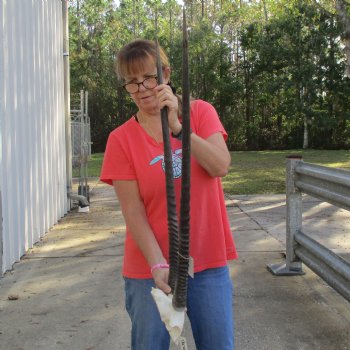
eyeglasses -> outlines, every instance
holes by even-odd
[[[154,89],[158,84],[158,77],[156,76],[151,76],[153,77],[148,77],[143,80],[142,82],[138,83],[128,83],[123,85],[123,86],[127,92],[133,94],[139,91],[139,88],[141,84],[147,89]]]

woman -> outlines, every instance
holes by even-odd
[[[117,74],[126,82],[124,86],[138,108],[138,112],[109,135],[101,175],[101,180],[114,186],[127,227],[123,271],[125,283],[126,307],[132,321],[132,350],[169,350],[169,335],[159,316],[158,311],[150,293],[153,285],[167,293],[171,292],[168,282],[168,235],[163,147],[160,108],[167,107],[173,157],[174,177],[177,209],[180,205],[181,171],[177,161],[181,156],[181,110],[179,100],[170,87],[170,67],[164,51],[160,49],[164,84],[157,84],[156,49],[153,41],[137,40],[120,49],[117,59]],[[232,286],[226,261],[237,257],[226,211],[220,177],[227,175],[231,160],[225,141],[227,135],[213,107],[208,103],[201,100],[191,101],[191,155],[190,254],[194,261],[195,278],[189,278],[188,285],[187,311],[198,350],[233,350]]]

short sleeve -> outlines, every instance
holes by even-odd
[[[108,139],[104,156],[100,178],[100,180],[108,184],[113,185],[113,180],[133,180],[136,178],[135,171],[129,154],[128,156],[128,143],[122,132],[118,132],[118,128],[110,134]]]
[[[201,100],[196,100],[193,104],[191,109],[194,131],[200,136],[205,139],[211,135],[218,132],[222,133],[225,140],[227,139],[227,133],[223,126],[215,109],[211,104],[205,101]]]

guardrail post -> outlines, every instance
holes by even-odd
[[[302,162],[302,157],[297,155],[287,156],[286,175],[286,252],[286,262],[283,264],[268,264],[267,267],[274,275],[284,276],[282,275],[303,275],[301,260],[295,255],[295,247],[297,243],[294,238],[296,233],[302,229],[302,194],[295,186],[295,167]]]

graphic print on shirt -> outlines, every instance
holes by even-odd
[[[182,174],[182,158],[181,153],[182,155],[182,149],[178,149],[173,152],[172,153],[172,158],[173,176],[175,179],[180,178]],[[158,161],[162,160],[161,165],[164,172],[165,172],[165,166],[164,155],[160,155],[151,160],[150,165],[155,165]]]

